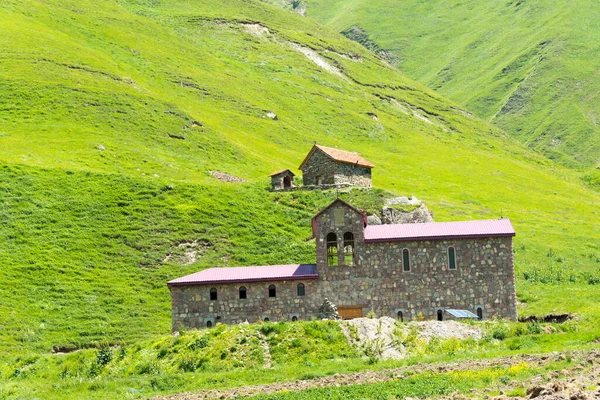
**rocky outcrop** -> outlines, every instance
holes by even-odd
[[[382,222],[385,224],[394,224],[417,223],[421,223],[434,222],[432,212],[426,207],[425,203],[421,203],[419,206],[411,211],[407,211],[397,208],[388,206],[384,206],[382,210]]]
[[[382,224],[382,220],[381,219],[378,215],[374,214],[373,215],[369,215],[367,218],[367,224],[370,225],[380,225]]]

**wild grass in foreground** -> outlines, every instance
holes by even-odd
[[[585,321],[572,320],[564,324],[532,323],[510,323],[503,321],[470,322],[473,326],[481,328],[484,333],[482,340],[436,339],[426,342],[409,335],[400,339],[408,352],[406,359],[379,361],[371,352],[350,347],[337,322],[327,321],[306,321],[229,326],[221,325],[209,330],[187,331],[175,336],[165,336],[131,345],[107,346],[67,354],[22,356],[4,360],[0,365],[0,395],[4,398],[115,398],[147,396],[205,389],[223,389],[242,386],[312,379],[336,374],[370,370],[378,371],[392,368],[437,362],[456,362],[524,353],[544,353],[565,349],[588,349],[600,338],[600,328]],[[453,381],[437,376],[440,390],[460,389],[460,385],[448,385]],[[420,389],[420,378],[416,378],[413,389]],[[502,380],[502,374],[497,371],[490,375]],[[485,381],[487,374],[479,377]]]

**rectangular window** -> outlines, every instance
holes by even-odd
[[[454,247],[449,247],[448,250],[448,268],[452,270],[456,269],[456,258],[455,251]]]
[[[407,272],[410,271],[410,254],[408,249],[404,249],[403,252],[403,271]]]

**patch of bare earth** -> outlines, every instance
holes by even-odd
[[[163,262],[172,262],[183,265],[190,265],[197,261],[206,250],[211,247],[211,244],[200,240],[196,240],[194,241],[188,241],[180,243],[173,251],[169,253],[163,258]]]
[[[544,400],[557,400],[562,399],[577,400],[600,399],[600,392],[597,388],[600,375],[600,350],[592,350],[587,352],[570,352],[539,355],[521,355],[485,360],[464,360],[446,364],[438,363],[421,365],[376,371],[368,371],[346,374],[340,374],[308,380],[251,386],[220,390],[209,390],[157,397],[155,399],[184,400],[231,399],[255,396],[261,394],[275,394],[282,391],[300,391],[313,388],[376,383],[405,379],[420,373],[443,373],[459,371],[472,371],[498,367],[507,368],[525,363],[531,366],[541,367],[550,363],[563,361],[568,357],[572,360],[570,368],[534,377],[524,382],[510,382],[500,387],[492,387],[481,389],[474,389],[468,394],[455,393],[442,399],[456,399],[479,398],[502,400],[510,398],[505,394],[491,396],[492,393],[508,393],[517,388],[526,388],[528,398],[536,398]]]

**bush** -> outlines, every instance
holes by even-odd
[[[106,346],[100,348],[97,353],[96,360],[97,365],[102,367],[109,363],[112,360],[113,356],[112,350],[108,347]]]
[[[527,330],[528,334],[538,334],[542,333],[542,329],[540,325],[537,321],[532,321],[528,324],[528,328]]]
[[[498,340],[502,340],[506,339],[509,335],[509,327],[504,324],[500,324],[493,327],[492,332],[491,334],[493,338]]]
[[[190,349],[195,350],[204,348],[208,346],[209,339],[207,335],[200,337],[193,341],[190,345]]]

